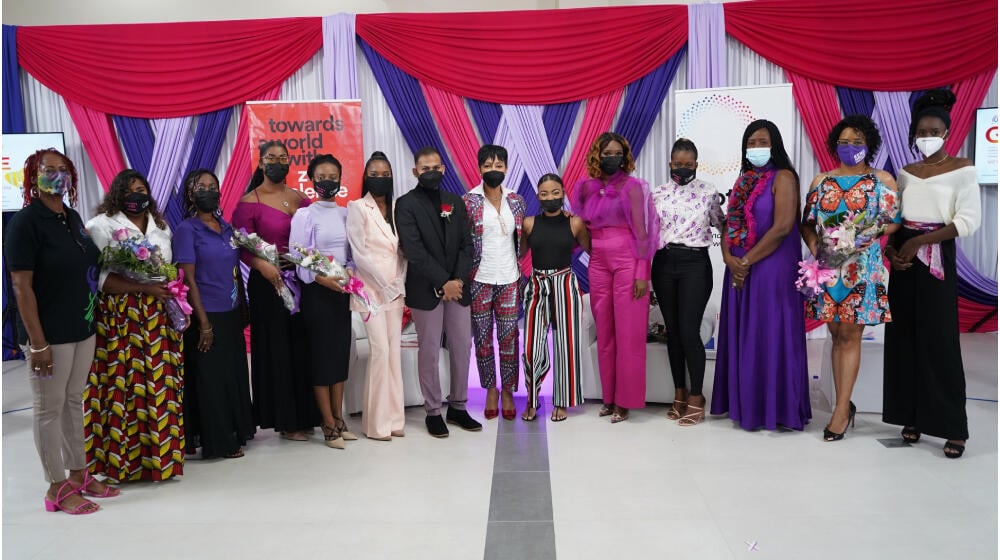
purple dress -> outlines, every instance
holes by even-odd
[[[794,285],[797,275],[797,264],[801,257],[800,238],[793,229],[770,255],[752,266],[741,290],[733,289],[730,270],[726,270],[724,278],[715,379],[711,407],[711,414],[727,414],[745,429],[776,429],[780,426],[801,431],[811,417],[808,385],[803,300]],[[729,246],[733,256],[740,258],[772,227],[774,216],[774,195],[771,189],[776,174],[767,170],[746,201],[750,236],[743,230],[744,246]],[[734,201],[739,204],[735,193],[730,199],[730,217],[733,213]],[[732,236],[734,221],[729,219],[729,231]]]

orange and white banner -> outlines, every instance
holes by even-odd
[[[288,149],[290,171],[285,183],[290,187],[299,189],[314,201],[317,197],[307,173],[309,161],[317,155],[331,154],[342,163],[341,189],[336,199],[339,205],[346,206],[348,201],[360,198],[364,165],[361,106],[360,100],[329,101],[247,102],[249,132],[252,162],[259,162],[258,146],[262,143],[274,140],[281,140]]]

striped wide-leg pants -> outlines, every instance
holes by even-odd
[[[582,297],[576,278],[570,268],[558,270],[534,270],[525,288],[525,350],[524,355],[525,375],[531,407],[538,408],[538,391],[550,367],[547,339],[550,325],[553,333],[552,351],[554,355],[553,406],[572,407],[582,401],[580,374],[581,343],[583,338],[582,325]]]

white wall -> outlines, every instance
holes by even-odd
[[[3,24],[20,25],[54,25],[223,20],[311,16],[323,16],[341,12],[355,13],[499,11],[660,4],[690,4],[705,0],[675,0],[667,1],[645,0],[459,0],[336,0],[300,0],[278,3],[273,0],[242,0],[238,2],[223,0],[6,0],[1,3]]]

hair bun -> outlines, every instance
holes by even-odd
[[[388,161],[388,159],[386,155],[381,151],[374,151],[370,156],[369,160],[383,160]]]
[[[913,108],[914,113],[918,113],[923,110],[932,107],[940,107],[946,111],[950,112],[956,100],[955,94],[951,91],[947,89],[940,88],[930,90],[926,92],[919,98],[915,102]]]

